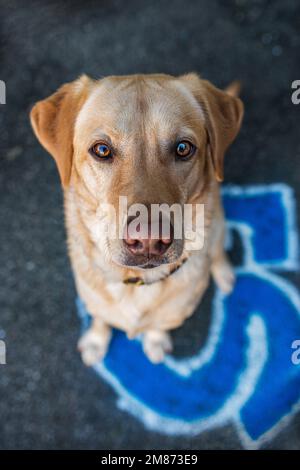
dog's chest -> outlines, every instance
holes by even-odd
[[[132,286],[128,286],[121,283],[109,283],[106,287],[113,300],[111,307],[107,313],[109,321],[119,328],[124,329],[129,337],[133,337],[138,334],[148,329],[168,329],[182,323],[189,308],[198,299],[199,291],[203,289],[206,284],[208,275],[208,267],[205,259],[196,256],[184,265],[178,272],[161,282],[156,282],[150,285]]]
[[[114,320],[121,325],[126,330],[129,335],[134,334],[138,330],[142,323],[145,323],[145,317],[151,310],[153,308],[154,300],[158,298],[161,293],[162,285],[159,283],[151,285],[130,287],[130,288],[122,283],[112,283],[107,285],[107,289],[115,302],[114,307],[110,313]],[[150,323],[150,318],[148,320]]]

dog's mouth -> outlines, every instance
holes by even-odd
[[[170,264],[174,262],[174,260],[169,260],[168,257],[160,258],[162,257],[154,257],[148,258],[142,257],[130,257],[126,256],[124,259],[120,260],[115,260],[115,262],[119,265],[123,267],[128,267],[146,270],[154,269],[160,267],[160,266]]]
[[[143,269],[152,269],[158,267],[163,264],[167,264],[165,263],[156,263],[150,262],[140,267]]]

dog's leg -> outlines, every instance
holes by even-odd
[[[144,334],[143,339],[143,349],[145,353],[150,360],[150,361],[154,363],[158,363],[162,362],[164,358],[166,353],[170,353],[172,350],[172,343],[170,335],[167,332],[158,330],[149,330]]]
[[[78,343],[78,348],[81,353],[82,361],[88,366],[95,364],[102,359],[103,359],[107,351],[111,336],[111,328],[100,319],[94,317],[91,327],[87,331],[80,339]]]
[[[211,268],[212,275],[215,281],[218,286],[223,292],[227,294],[231,292],[234,286],[235,276],[231,265],[223,249],[223,253],[221,253],[215,258],[213,260]]]
[[[211,267],[211,272],[214,279],[217,285],[223,292],[227,294],[231,292],[233,288],[235,280],[234,272],[226,254],[224,249],[225,227],[225,223],[223,211],[219,202],[219,206],[216,212],[216,217],[214,223],[214,228],[211,243],[210,255],[212,260]]]

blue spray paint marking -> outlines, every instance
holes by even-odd
[[[256,311],[265,323],[268,342],[268,357],[252,395],[241,410],[241,419],[247,432],[252,439],[257,439],[276,424],[283,416],[290,412],[292,407],[300,399],[300,369],[291,363],[291,345],[295,337],[300,338],[300,325],[299,312],[286,294],[271,282],[252,274],[239,274],[237,282],[237,289],[225,301],[226,316],[230,317],[231,312],[236,315],[235,328],[244,330],[247,317]],[[237,346],[239,338],[235,338],[228,328],[227,337],[234,340]],[[243,339],[241,338],[240,346],[244,348]],[[238,349],[234,353],[239,354]]]
[[[287,186],[279,184],[265,186],[249,187],[245,189],[238,187],[229,187],[223,190],[223,203],[228,227],[237,229],[244,242],[244,266],[256,265],[261,267],[293,270],[298,270],[298,248],[297,231],[295,225],[295,209],[291,190]]]
[[[275,193],[257,194],[250,195],[246,198],[228,194],[224,198],[224,207],[227,220],[235,221],[245,223],[247,226],[255,229],[252,234],[252,244],[254,251],[254,260],[259,264],[266,262],[275,262],[280,263],[287,258],[287,233],[286,231],[285,208],[282,202],[282,198],[280,193],[276,192]]]
[[[284,184],[242,189],[235,187],[226,189],[223,194],[225,211],[230,227],[238,230],[243,242],[245,254],[244,266],[237,270],[237,281],[233,293],[225,298],[217,291],[214,301],[211,330],[205,347],[191,358],[179,360],[169,357],[164,364],[153,366],[144,355],[139,341],[129,341],[123,333],[115,331],[109,351],[103,363],[96,365],[95,370],[113,386],[119,395],[119,406],[141,419],[148,428],[171,434],[195,434],[234,420],[245,447],[256,447],[278,430],[280,421],[298,407],[300,396],[300,368],[291,363],[291,343],[300,336],[300,299],[295,288],[277,275],[271,273],[269,268],[290,269],[297,267],[297,243],[293,217],[293,203],[291,191]],[[85,328],[88,324],[89,317],[82,303],[78,300],[78,309]]]

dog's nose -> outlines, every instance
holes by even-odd
[[[134,230],[130,230],[130,219],[127,224],[127,227],[125,232],[124,243],[126,247],[132,254],[137,255],[147,256],[149,258],[156,256],[160,256],[164,254],[173,242],[173,231],[171,226],[167,237],[163,236],[162,231],[160,226],[158,229],[158,233],[154,233],[154,238],[151,237],[151,223],[141,226],[141,224]]]

